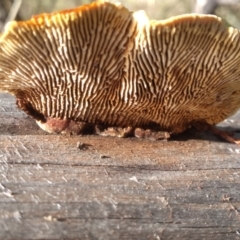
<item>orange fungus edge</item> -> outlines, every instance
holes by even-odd
[[[49,20],[57,15],[64,15],[72,13],[78,13],[93,9],[105,4],[109,4],[109,2],[101,1],[97,1],[90,4],[86,4],[78,7],[64,10],[58,11],[51,13],[44,13],[37,15],[32,16],[32,18],[26,21],[18,21],[17,24],[19,25],[26,24],[35,25],[33,24],[43,25],[47,19],[48,20]],[[112,5],[114,5],[113,3]]]

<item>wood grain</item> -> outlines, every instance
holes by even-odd
[[[175,137],[170,141],[152,141],[133,138],[124,139],[94,136],[73,136],[51,135],[47,134],[38,128],[34,121],[15,108],[15,99],[7,95],[1,93],[0,98],[0,239],[134,239],[207,239],[211,240],[220,239],[240,239],[240,146],[221,141],[209,133],[201,133],[189,132]],[[221,124],[222,128],[235,131],[235,135],[240,137],[236,131],[240,128],[239,113]]]

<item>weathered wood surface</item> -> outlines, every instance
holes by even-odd
[[[211,240],[228,239],[240,239],[240,146],[224,142],[216,138],[209,133],[193,133],[184,134],[169,142],[143,140],[134,138],[124,139],[94,136],[72,136],[50,135],[45,133],[38,128],[32,119],[16,109],[14,98],[2,93],[0,99],[0,239],[137,239],[207,239]],[[222,126],[230,126],[233,130],[240,129],[239,114],[223,122]],[[83,149],[77,147],[85,144]]]

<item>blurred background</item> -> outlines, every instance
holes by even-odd
[[[120,0],[116,1],[112,0],[109,2],[120,2],[126,7],[130,10],[145,10],[150,19],[164,19],[176,15],[187,13],[191,13],[196,12],[196,13],[215,14],[221,17],[225,21],[227,25],[235,27],[240,29],[240,0]],[[7,22],[15,19],[20,20],[24,20],[29,18],[33,15],[39,14],[39,13],[56,11],[68,8],[73,8],[80,5],[92,2],[91,0],[0,0],[0,32],[3,28]]]

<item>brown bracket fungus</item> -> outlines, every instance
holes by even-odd
[[[237,141],[217,130],[213,126],[236,112],[240,107],[240,34],[238,30],[231,28],[226,28],[219,18],[214,16],[192,14],[179,16],[161,21],[150,21],[143,11],[131,12],[119,4],[115,4],[101,1],[70,10],[36,16],[27,21],[9,23],[0,37],[0,90],[16,95],[18,107],[34,118],[42,128],[49,132],[74,132],[81,133],[87,129],[91,129],[100,134],[124,136],[131,134],[156,138],[161,138],[160,132],[179,133],[192,126],[202,129],[207,127],[233,143]],[[148,129],[154,130],[152,135]]]

